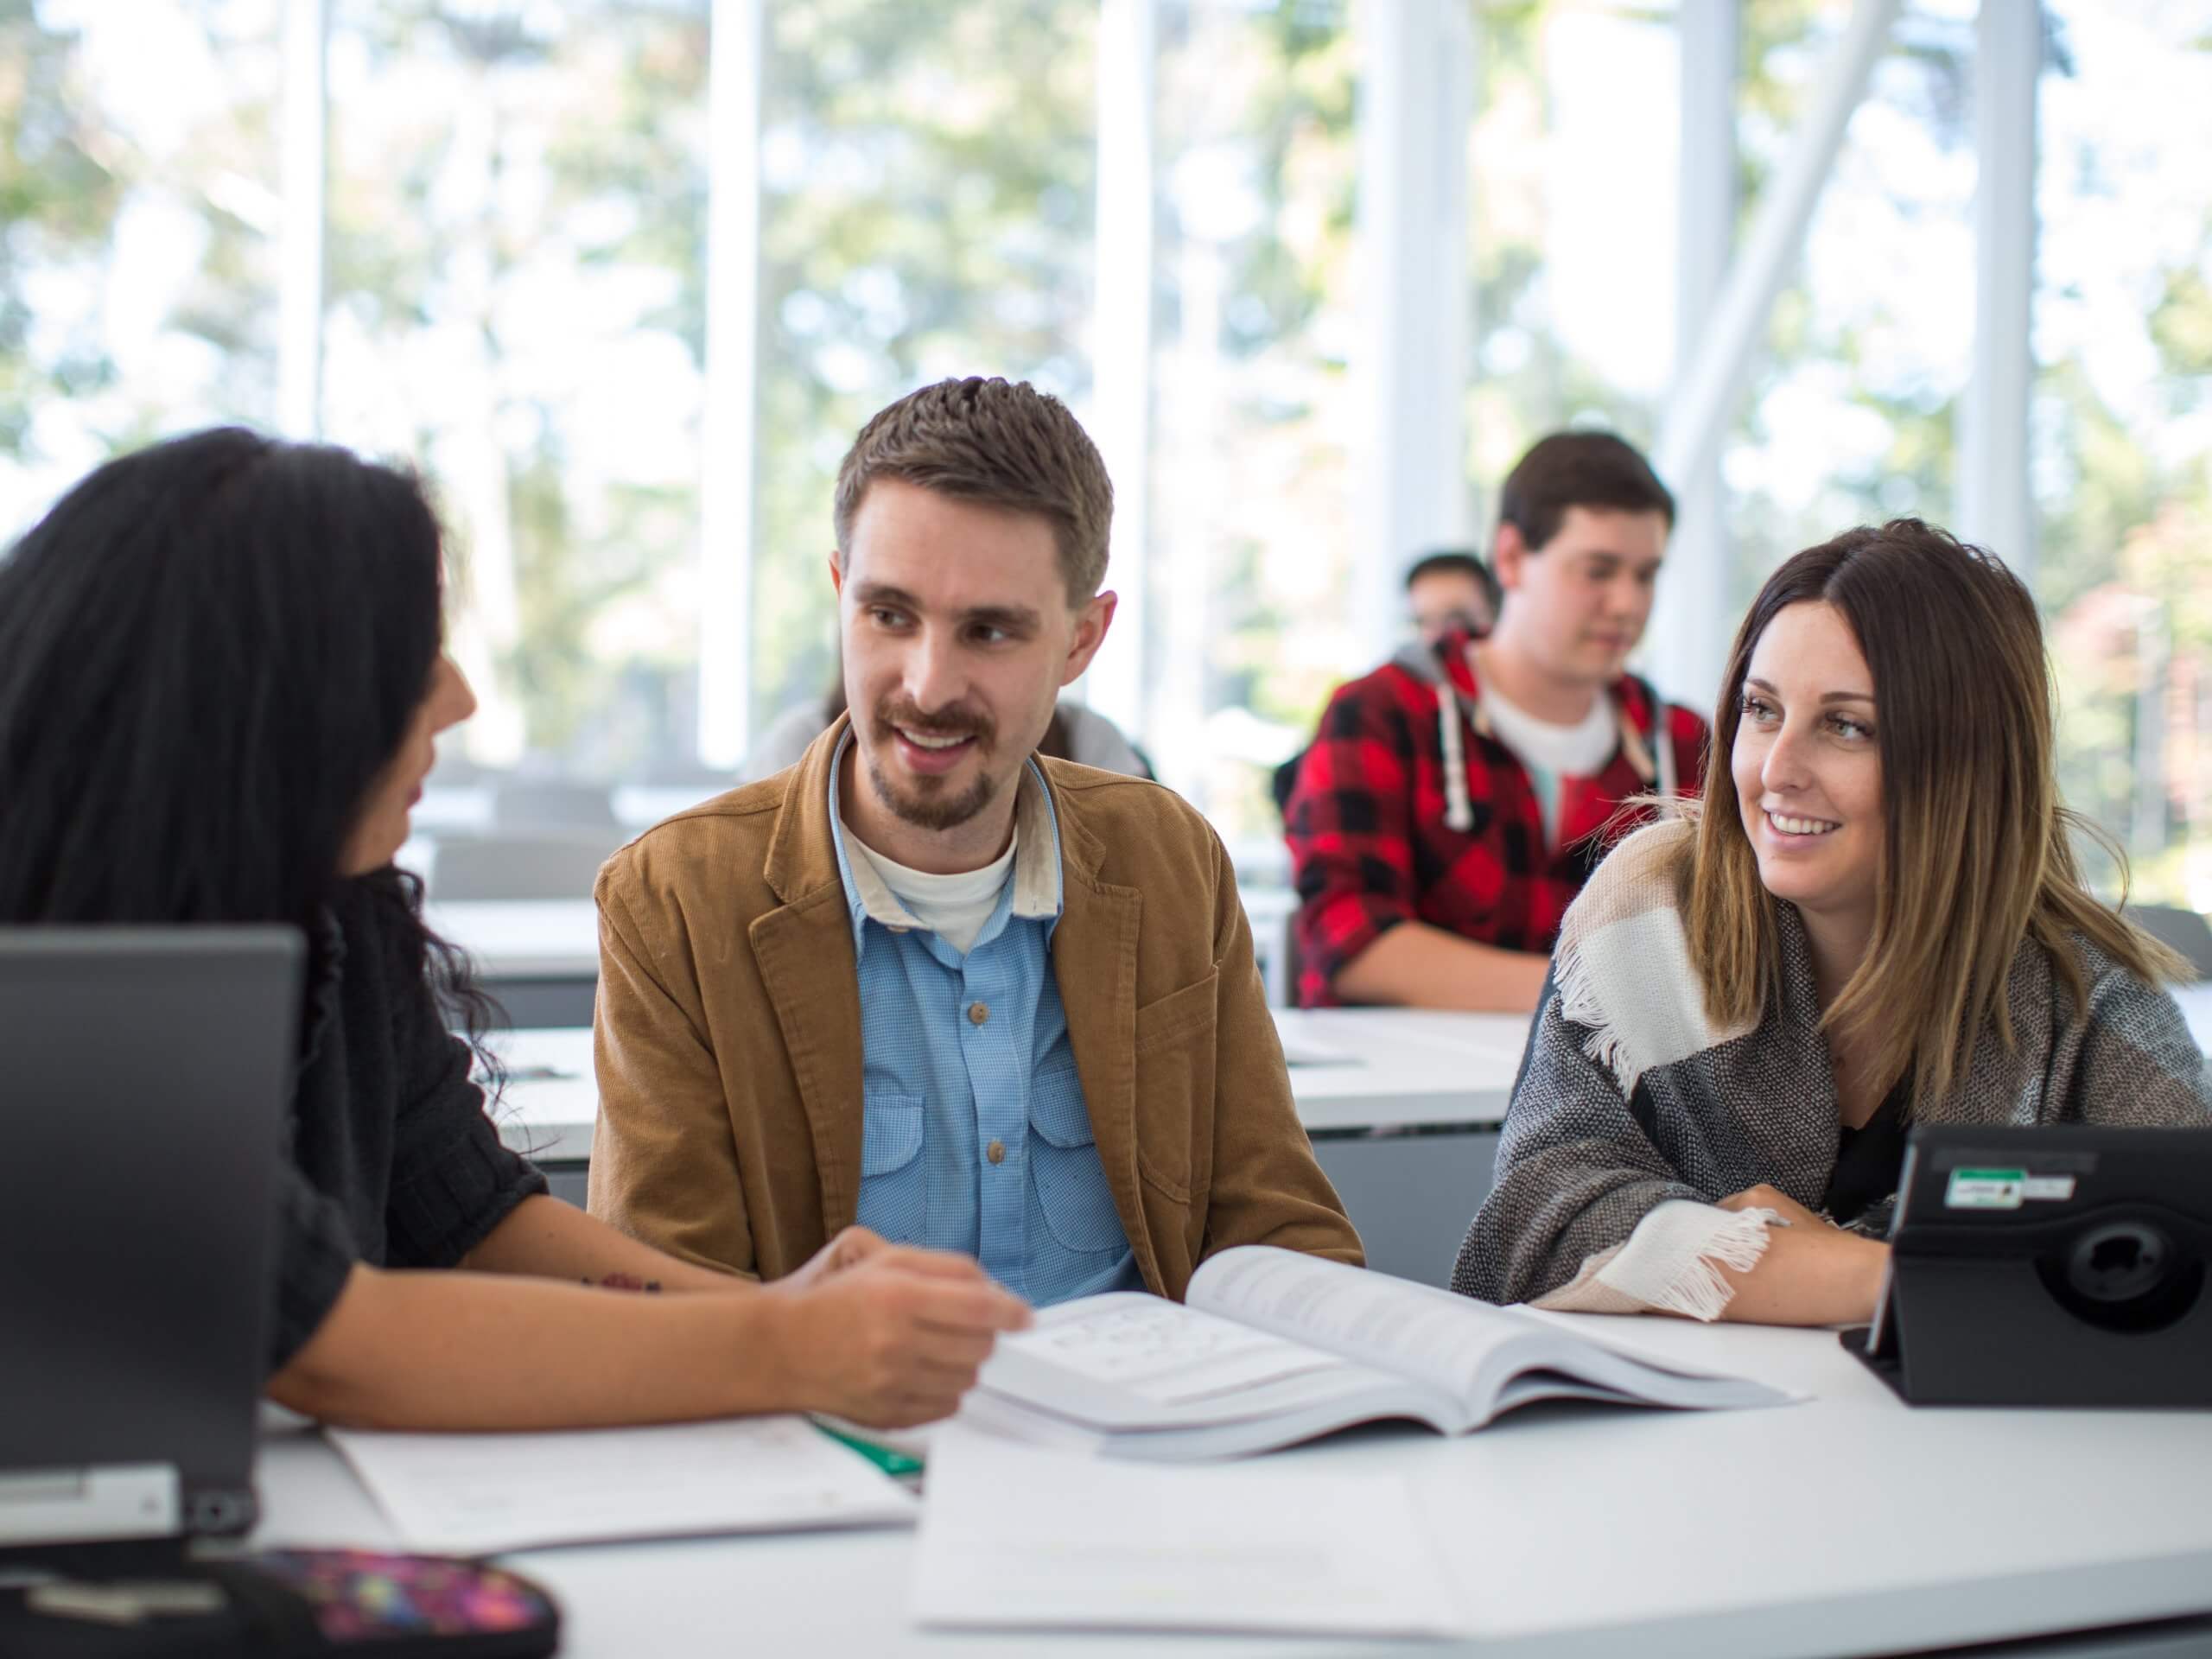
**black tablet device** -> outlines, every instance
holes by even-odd
[[[2212,1130],[2081,1128],[1993,1128],[1923,1124],[1911,1132],[1891,1228],[1889,1276],[1872,1327],[1844,1338],[1902,1397],[1915,1404],[2036,1406],[2212,1406],[2212,1297],[2206,1282],[2212,1259]]]

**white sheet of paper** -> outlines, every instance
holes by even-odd
[[[1287,1463],[1183,1467],[1104,1461],[1003,1441],[956,1421],[936,1435],[917,1554],[912,1606],[918,1624],[937,1627],[1272,1631],[1417,1636],[1456,1634],[1467,1630],[1407,1481],[1400,1477],[1309,1473]]]
[[[457,1434],[330,1431],[330,1437],[410,1549],[475,1554],[620,1539],[911,1523],[918,1506],[911,1494],[800,1417],[777,1416],[692,1424],[556,1433]]]

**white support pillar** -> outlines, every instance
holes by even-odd
[[[1778,172],[1764,192],[1742,251],[1732,264],[1696,354],[1679,379],[1653,461],[1662,478],[1692,477],[1716,451],[1721,429],[1732,412],[1750,358],[1764,331],[1771,308],[1802,248],[1804,233],[1853,111],[1863,99],[1875,62],[1885,49],[1902,0],[1859,0],[1843,35],[1835,46]]]
[[[1678,14],[1680,114],[1678,238],[1675,386],[1678,396],[1707,339],[1733,252],[1738,207],[1736,98],[1739,72],[1740,0],[1682,0]],[[1676,523],[1645,644],[1649,670],[1663,694],[1702,712],[1711,708],[1732,627],[1729,589],[1731,553],[1717,442],[1694,467],[1663,479],[1677,499]]]
[[[1158,0],[1103,0],[1098,29],[1096,87],[1096,183],[1092,336],[1093,396],[1089,429],[1103,454],[1116,494],[1107,586],[1119,595],[1108,643],[1081,683],[1085,698],[1135,740],[1142,741],[1147,723],[1147,655],[1155,233],[1154,122]]]
[[[1383,655],[1398,632],[1398,580],[1409,557],[1427,545],[1469,543],[1472,528],[1464,435],[1470,323],[1465,153],[1471,113],[1474,41],[1465,6],[1438,3],[1367,3],[1353,8],[1360,64],[1357,126],[1358,166],[1356,262],[1360,320],[1352,371],[1361,416],[1355,470],[1354,615],[1367,657]]]
[[[760,193],[759,158],[766,0],[713,0],[710,23],[709,90],[709,181],[699,582],[698,759],[710,768],[734,769],[750,743],[751,604],[755,480]]]
[[[1974,206],[1976,243],[1976,310],[1972,375],[1960,412],[1956,530],[1963,537],[1994,550],[2024,580],[2033,581],[2036,519],[2028,479],[2029,405],[2033,371],[2030,332],[2036,245],[2034,190],[2037,161],[2037,90],[2044,47],[2042,8],[2030,0],[1981,0],[1976,33],[1974,82],[1977,180]]]
[[[327,151],[327,0],[288,0],[284,14],[281,200],[278,260],[277,428],[291,439],[311,440],[321,435]]]

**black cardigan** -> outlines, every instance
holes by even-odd
[[[544,1178],[525,1160],[503,1147],[470,1074],[470,1049],[446,1029],[419,963],[409,961],[402,904],[387,877],[345,881],[312,938],[302,1054],[279,1189],[282,1216],[268,1364],[272,1373],[287,1363],[316,1331],[339,1297],[353,1262],[411,1268],[454,1267],[525,1198],[546,1191]]]

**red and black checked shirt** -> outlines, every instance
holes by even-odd
[[[1301,763],[1284,815],[1300,906],[1295,924],[1301,957],[1299,997],[1303,1007],[1333,1006],[1332,977],[1392,925],[1414,919],[1505,950],[1548,953],[1567,907],[1593,871],[1609,842],[1595,833],[1611,823],[1619,800],[1656,787],[1622,745],[1596,779],[1561,779],[1557,846],[1547,844],[1541,802],[1515,753],[1477,728],[1464,705],[1459,715],[1471,825],[1465,834],[1449,827],[1438,685],[1395,661],[1338,690]],[[1694,712],[1669,704],[1664,714],[1679,788],[1692,794],[1700,786],[1708,727]],[[1610,690],[1648,747],[1653,733],[1655,693],[1643,680],[1626,675]],[[1467,699],[1479,698],[1461,635],[1438,647],[1438,658]]]

